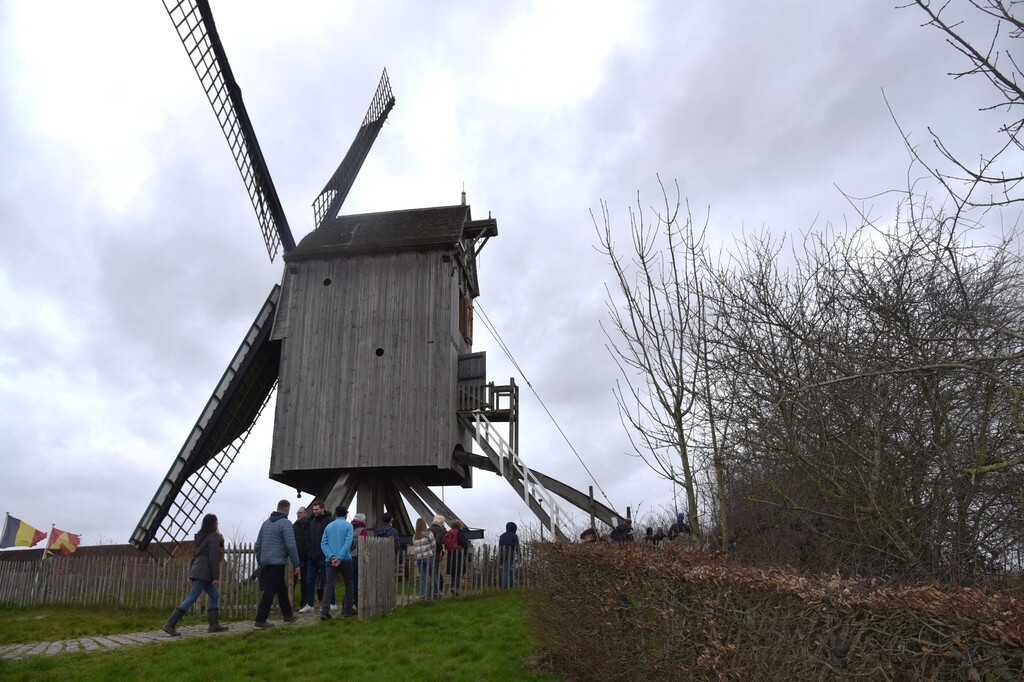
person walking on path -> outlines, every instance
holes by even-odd
[[[432,587],[434,580],[433,576],[435,555],[435,538],[424,519],[418,518],[416,524],[416,528],[409,551],[410,556],[414,559],[420,578],[420,599],[428,599],[428,585]]]
[[[297,577],[300,570],[300,561],[296,546],[293,526],[287,521],[291,503],[283,498],[277,505],[277,510],[262,524],[256,541],[255,552],[260,568],[260,585],[263,592],[257,611],[255,625],[258,629],[273,627],[267,620],[276,594],[285,624],[292,623],[298,618],[294,615],[285,580],[285,569],[288,559],[292,562]]]
[[[502,568],[502,588],[507,589],[514,586],[513,569],[513,564],[521,557],[520,542],[517,533],[517,525],[511,521],[506,524],[506,532],[499,537],[499,557]]]
[[[219,624],[219,591],[220,567],[224,553],[224,540],[218,529],[218,518],[212,514],[207,514],[203,519],[200,530],[195,537],[193,556],[188,576],[191,588],[186,598],[172,613],[161,629],[171,637],[180,636],[175,627],[177,623],[197,601],[201,593],[205,592],[208,596],[207,608],[208,632],[222,632],[229,629]]]
[[[353,590],[351,549],[353,534],[353,526],[347,521],[348,509],[343,506],[337,506],[335,514],[335,518],[325,529],[322,536],[321,547],[326,559],[326,570],[324,594],[321,603],[321,611],[320,620],[331,620],[330,605],[334,600],[338,573],[342,575],[345,587],[345,593],[342,604],[342,615],[346,617],[356,616],[357,612],[353,604]]]

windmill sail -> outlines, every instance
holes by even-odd
[[[313,204],[315,226],[320,227],[324,220],[336,216],[377,136],[395,102],[390,86],[386,69],[382,75],[378,87],[354,141],[342,161]]]
[[[233,75],[218,34],[207,0],[163,0],[166,9],[188,54],[231,150],[257,216],[271,262],[282,245],[286,252],[293,248],[295,243],[243,102],[240,89]]]
[[[156,539],[159,548],[170,554],[192,531],[264,408],[277,381],[280,363],[280,344],[269,338],[281,287],[275,285],[189,435],[139,522],[129,542],[141,550],[152,550],[149,545]]]

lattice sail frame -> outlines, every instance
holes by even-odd
[[[377,89],[355,138],[344,158],[313,204],[315,226],[320,227],[324,220],[336,216],[390,111],[394,107],[395,99],[391,90],[388,74],[385,68],[379,83]]]
[[[171,504],[159,529],[147,549],[154,557],[158,551],[171,557],[182,542],[186,541],[199,525],[200,519],[213,496],[252,431],[251,427],[237,439],[221,451],[205,465],[188,478]],[[257,421],[277,387],[275,383],[275,388],[267,395],[259,409]]]
[[[272,263],[282,244],[285,251],[292,249],[295,244],[282,207],[242,100],[241,93],[226,57],[207,0],[162,0],[217,118],[243,180],[258,219],[269,257]]]
[[[158,549],[170,555],[196,526],[200,517],[267,404],[277,385],[281,346],[269,339],[281,288],[275,284],[199,416],[193,428],[147,507],[130,539],[131,544],[156,556]]]

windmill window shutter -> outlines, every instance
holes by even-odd
[[[467,343],[472,344],[473,318],[473,307],[472,300],[464,294],[460,296],[459,319],[460,332]]]

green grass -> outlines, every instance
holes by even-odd
[[[135,679],[162,680],[255,679],[275,680],[297,678],[316,680],[520,680],[555,679],[534,673],[534,660],[540,650],[529,628],[524,595],[518,591],[413,604],[373,620],[339,619],[306,627],[278,627],[268,631],[249,631],[231,635],[129,647],[108,651],[40,656],[18,661],[0,661],[0,680],[58,679],[83,680]],[[18,614],[17,610],[0,610],[0,637],[12,638],[18,622],[32,622],[31,615],[43,615],[35,626],[36,639],[51,640],[72,638],[62,620],[70,614],[72,624],[82,636],[157,629],[167,614],[146,620],[139,627],[138,613],[99,612],[92,621],[94,629],[89,630],[90,615],[69,609],[31,609]]]
[[[158,629],[167,618],[172,609],[125,609],[109,606],[53,606],[26,608],[2,606],[0,610],[0,645],[62,640],[94,635],[127,633]],[[182,626],[205,621],[205,615],[188,614],[181,622]]]

